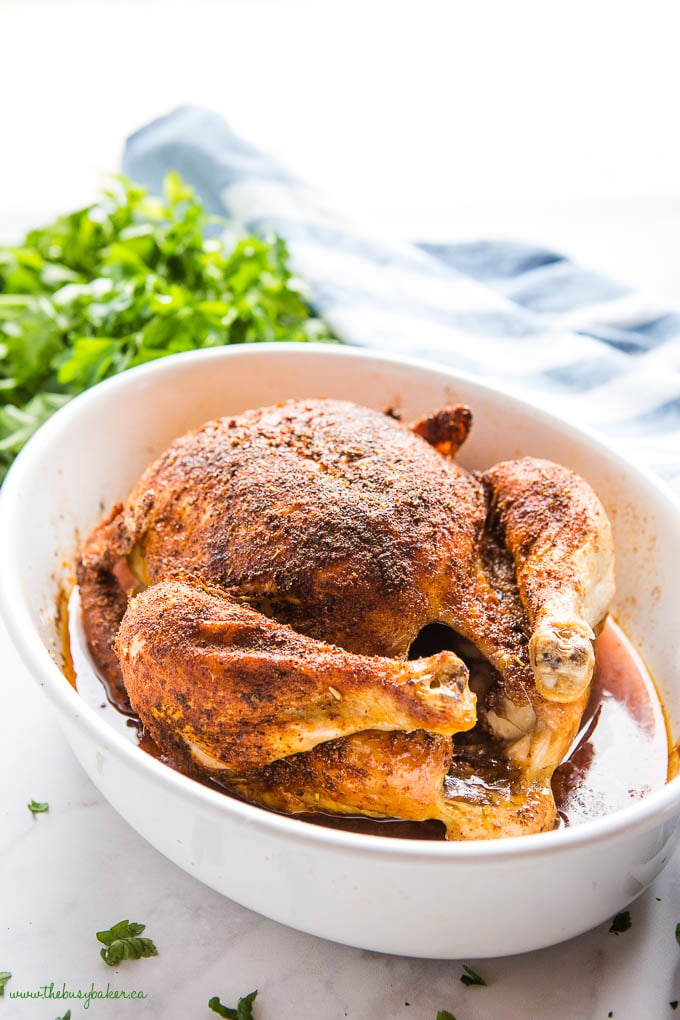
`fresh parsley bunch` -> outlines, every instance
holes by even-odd
[[[173,353],[237,343],[291,340],[333,340],[326,326],[313,315],[305,299],[301,282],[290,271],[286,246],[279,236],[228,238],[227,221],[208,215],[177,172],[166,175],[163,200],[124,178],[116,178],[94,205],[64,216],[47,226],[30,232],[19,247],[0,247],[0,482],[12,460],[36,428],[74,395],[117,372]]]

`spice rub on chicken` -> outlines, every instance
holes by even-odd
[[[550,779],[575,738],[588,698],[594,663],[593,639],[613,596],[613,548],[609,522],[595,493],[583,479],[558,464],[529,458],[501,463],[483,474],[469,473],[453,460],[472,419],[466,407],[446,408],[409,426],[380,413],[345,401],[297,400],[206,423],[177,440],[146,470],[124,504],[117,505],[92,532],[83,548],[77,570],[85,630],[94,659],[110,684],[126,697],[170,762],[192,775],[211,777],[251,801],[289,813],[316,811],[414,820],[441,819],[451,839],[491,838],[547,830],[556,822]],[[420,637],[432,623],[448,628],[444,650],[420,656]]]

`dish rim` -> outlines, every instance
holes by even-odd
[[[54,414],[27,443],[8,472],[0,493],[0,612],[25,665],[56,706],[75,725],[88,731],[86,736],[132,769],[140,769],[150,782],[159,782],[175,794],[213,813],[232,815],[234,821],[287,841],[316,844],[330,850],[410,859],[499,863],[504,860],[556,854],[619,838],[670,817],[680,810],[680,777],[676,777],[632,805],[577,825],[548,832],[489,840],[459,841],[414,840],[329,828],[241,801],[190,778],[152,757],[113,729],[81,697],[57,665],[35,627],[22,593],[21,569],[11,538],[21,504],[20,495],[25,479],[31,475],[34,462],[72,418],[107,394],[161,374],[179,371],[184,363],[233,357],[266,358],[272,353],[321,354],[325,357],[388,363],[438,374],[447,381],[483,391],[535,416],[537,422],[566,432],[570,438],[591,447],[648,485],[677,519],[680,532],[680,508],[671,490],[647,468],[619,452],[616,446],[589,429],[571,423],[502,385],[490,384],[474,374],[420,359],[356,347],[315,343],[276,342],[245,346],[222,347],[180,353],[125,371],[83,392]]]

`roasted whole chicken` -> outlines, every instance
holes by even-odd
[[[83,546],[77,570],[87,643],[108,684],[130,703],[170,764],[201,779],[214,778],[238,796],[280,811],[443,821],[449,839],[481,839],[544,831],[556,823],[551,777],[575,739],[588,698],[594,663],[593,641],[614,593],[611,526],[595,493],[582,478],[556,463],[528,458],[501,463],[483,473],[469,473],[453,460],[471,425],[467,407],[450,407],[406,426],[394,416],[337,400],[297,400],[206,423],[177,440],[142,476],[125,503],[114,506]]]

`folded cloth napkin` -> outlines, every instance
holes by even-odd
[[[286,240],[295,270],[309,285],[313,306],[342,340],[356,345],[431,359],[500,384],[572,421],[596,428],[632,457],[657,471],[680,496],[680,314],[663,309],[607,278],[581,268],[559,254],[521,244],[483,241],[463,244],[407,244],[378,238],[350,221],[272,159],[235,135],[220,116],[202,108],[182,107],[146,126],[129,138],[124,154],[123,173],[157,191],[168,169],[177,169],[192,186],[210,211],[226,215],[250,231],[274,230]]]

